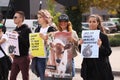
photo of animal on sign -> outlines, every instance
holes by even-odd
[[[82,34],[83,44],[81,46],[81,54],[83,58],[98,58],[99,56],[98,52],[99,54],[99,48],[97,43],[99,38],[100,31],[98,30],[84,30],[83,32],[82,30]]]
[[[55,33],[55,34],[53,42],[49,43],[50,47],[49,54],[46,67],[45,74],[46,77],[50,77],[61,78],[71,78],[72,76],[72,52],[71,47],[72,49],[72,45],[69,41],[68,43],[68,37],[72,36],[71,35],[71,33],[65,32],[59,32]]]

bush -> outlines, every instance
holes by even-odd
[[[110,45],[113,47],[118,46],[120,46],[120,34],[116,34],[116,35],[109,36]]]

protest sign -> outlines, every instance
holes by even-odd
[[[29,35],[30,43],[30,51],[32,56],[37,57],[45,58],[46,56],[46,54],[44,48],[44,41],[41,37],[40,39],[39,33],[32,33]]]
[[[18,55],[19,56],[20,55],[19,50],[18,38],[18,34],[17,34],[10,32],[6,32],[6,34],[8,37],[8,53]]]
[[[97,43],[99,38],[100,30],[84,30],[83,32],[82,30],[82,34],[83,44],[81,46],[81,54],[83,58],[98,58],[99,56],[98,52],[99,54],[99,47]]]
[[[68,38],[71,37],[71,33],[67,32],[56,32],[54,37],[53,39],[55,40],[51,41],[48,41],[52,43],[49,43],[50,45],[48,60],[47,59],[45,74],[46,77],[63,78],[72,78],[72,51],[71,47],[72,49],[72,45],[69,41]]]

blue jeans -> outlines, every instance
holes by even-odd
[[[73,57],[72,59],[72,77],[76,76],[75,75],[75,65]]]
[[[46,65],[46,58],[38,58],[37,63],[37,69],[39,73],[40,79],[40,80],[44,80],[45,75],[44,77]]]

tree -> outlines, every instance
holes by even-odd
[[[58,24],[58,15],[59,17],[61,13],[60,12],[56,12],[55,10],[56,4],[55,6],[54,0],[47,0],[46,4],[47,2],[47,8],[49,12],[50,12],[53,17],[53,22],[56,24]]]
[[[115,13],[113,14],[118,13],[120,17],[120,1],[118,0],[78,0],[78,4],[75,5],[77,6],[68,6],[70,7],[65,6],[65,10],[68,15],[69,16],[71,21],[73,25],[73,29],[77,31],[78,34],[81,33],[81,28],[82,14],[88,12],[90,12],[90,7],[95,7],[99,9],[106,9],[110,12],[108,13]],[[54,2],[55,0],[50,1],[52,0],[49,1],[53,2],[52,1]]]
[[[102,9],[106,9],[110,12],[108,13],[115,13],[113,14],[118,13],[119,15],[118,16],[120,17],[120,1],[118,0],[78,0],[78,5],[67,8],[66,9],[67,13],[70,17],[73,24],[73,28],[77,31],[78,34],[81,30],[80,31],[81,28],[82,14],[88,12],[90,12],[90,7],[95,7],[102,10]],[[76,7],[74,10],[73,7]]]

